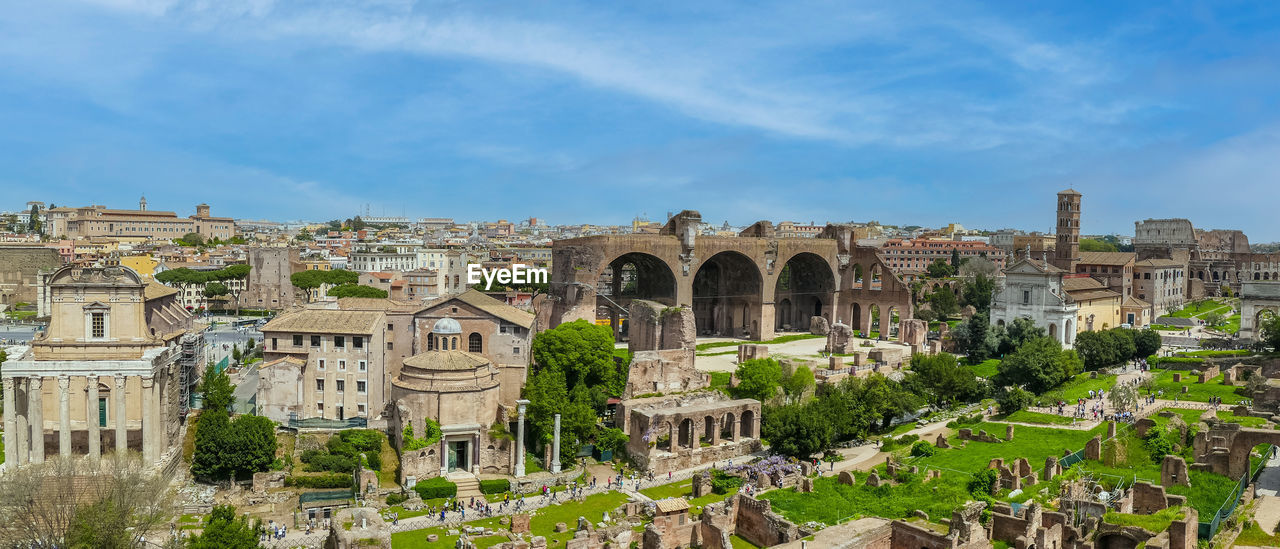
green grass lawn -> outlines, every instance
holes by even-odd
[[[1201,420],[1199,419],[1205,412],[1205,410],[1190,409],[1182,408],[1171,408],[1165,407],[1158,412],[1172,412],[1181,416],[1185,423],[1190,426],[1194,426]],[[1154,420],[1159,427],[1165,427],[1168,423],[1168,419],[1157,415],[1148,416]]]
[[[1269,422],[1265,418],[1249,416],[1237,416],[1229,411],[1221,410],[1217,412],[1217,417],[1222,420],[1231,423],[1237,423],[1246,428],[1261,428]]]
[[[1237,389],[1242,389],[1242,387],[1222,385],[1223,376],[1219,375],[1205,383],[1198,383],[1197,378],[1192,371],[1154,370],[1154,379],[1157,390],[1163,390],[1165,399],[1175,399],[1202,402],[1208,402],[1211,397],[1220,397],[1225,404],[1235,404],[1246,398],[1236,393]],[[1176,373],[1180,373],[1184,376],[1181,382],[1175,382],[1172,377]],[[1188,387],[1188,393],[1184,394],[1180,391],[1184,385]]]
[[[792,488],[765,492],[759,497],[771,501],[773,509],[797,524],[812,521],[832,525],[860,516],[876,516],[890,518],[907,518],[917,509],[924,510],[934,521],[950,517],[953,510],[971,498],[966,488],[969,477],[963,474],[944,472],[940,479],[925,482],[922,474],[904,484],[883,484],[875,488],[865,485],[866,474],[858,474],[854,486],[840,484],[835,477],[822,477],[815,479],[813,493],[801,493]]]
[[[381,469],[378,474],[380,488],[395,488],[399,486],[398,480],[396,477],[396,473],[399,466],[398,455],[390,445],[386,437],[384,436],[379,454],[381,465]]]
[[[978,378],[992,379],[997,374],[999,365],[1001,361],[998,359],[990,359],[969,367]]]
[[[1235,546],[1274,547],[1280,547],[1280,535],[1269,534],[1262,530],[1255,521],[1250,520],[1235,541]]]
[[[564,546],[565,542],[573,537],[574,531],[559,533],[554,532],[555,524],[559,522],[575,527],[579,516],[584,516],[593,523],[601,522],[604,512],[613,510],[628,500],[626,495],[618,492],[608,492],[590,496],[582,503],[572,502],[545,508],[535,511],[530,524],[533,536],[546,536],[548,547]],[[441,527],[428,528],[392,534],[392,545],[397,549],[405,548],[410,549],[426,548],[435,549],[452,549],[459,536],[447,536],[447,528]],[[472,538],[478,547],[485,548],[507,541],[506,535]],[[472,526],[482,526],[497,530],[506,529],[498,523],[500,518],[496,517],[466,523]],[[440,538],[434,543],[427,542],[428,534],[437,534]],[[403,512],[399,518],[407,518]]]
[[[1127,526],[1136,526],[1153,533],[1160,533],[1167,529],[1174,520],[1179,520],[1185,517],[1185,513],[1182,507],[1165,508],[1153,514],[1145,515],[1111,512],[1106,513],[1104,519],[1105,523]]]
[[[1178,332],[1186,330],[1188,327],[1175,326],[1171,325],[1157,324],[1152,324],[1148,326],[1153,330],[1162,331],[1178,331]]]
[[[1081,398],[1089,398],[1089,390],[1097,391],[1102,390],[1109,391],[1116,383],[1116,375],[1099,375],[1096,379],[1092,378],[1090,373],[1081,373],[1057,388],[1047,392],[1039,397],[1039,401],[1047,405],[1061,400],[1070,404]]]
[[[1205,350],[1177,353],[1176,356],[1195,357],[1199,358],[1212,357],[1241,356],[1248,356],[1253,354],[1253,351],[1242,349],[1240,350]]]
[[[1238,333],[1240,329],[1241,316],[1238,313],[1227,318],[1224,323],[1217,329],[1220,331],[1233,334]]]
[[[434,527],[423,529],[407,531],[391,534],[392,548],[399,549],[453,549],[459,537],[458,535],[448,535],[446,527]],[[503,535],[472,538],[478,548],[487,548],[508,541],[507,536]],[[499,523],[497,517],[483,520],[466,523],[472,526],[482,526],[497,530],[506,528]],[[435,543],[427,542],[427,536],[431,534],[437,534],[439,538]],[[401,518],[405,518],[402,513]]]
[[[748,541],[740,537],[735,534],[730,536],[730,540],[732,545],[732,549],[757,549],[757,546]]]
[[[1047,456],[1062,456],[1065,450],[1076,452],[1083,448],[1086,442],[1094,436],[1105,432],[1106,426],[1100,425],[1090,430],[1071,430],[1042,427],[1033,427],[1020,425],[1015,428],[1014,441],[991,443],[972,441],[962,441],[956,436],[949,437],[950,449],[939,449],[935,455],[910,462],[916,465],[937,467],[971,473],[984,469],[993,458],[1003,458],[1008,463],[1020,457],[1026,457],[1034,469],[1042,469]],[[984,430],[1003,441],[1007,424],[984,422],[970,427],[975,432]]]
[[[1178,318],[1195,318],[1202,317],[1210,313],[1216,312],[1220,314],[1225,314],[1230,311],[1232,307],[1230,304],[1222,303],[1212,300],[1202,300],[1188,305],[1182,309],[1167,314],[1163,316]]]
[[[704,351],[715,348],[726,347],[735,347],[742,344],[778,344],[807,339],[824,338],[827,336],[804,333],[801,334],[791,334],[780,336],[768,341],[754,341],[740,340],[717,342],[709,342],[696,345],[696,351]]]
[[[1025,410],[1020,410],[1006,416],[997,416],[992,418],[993,420],[1014,422],[1019,423],[1027,423],[1053,425],[1069,425],[1074,422],[1073,418],[1052,414],[1033,412]]]
[[[695,515],[700,513],[700,508],[706,505],[722,501],[732,494],[719,494],[711,493],[698,498],[692,498],[692,480],[688,479],[680,482],[657,486],[641,490],[641,493],[655,500],[676,497],[683,497],[688,500]]]

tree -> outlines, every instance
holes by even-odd
[[[946,278],[954,275],[956,271],[954,266],[941,259],[936,259],[927,266],[926,273],[929,278]]]
[[[1113,407],[1120,412],[1128,411],[1136,405],[1137,401],[1137,391],[1132,385],[1126,384],[1117,384],[1112,388],[1108,394],[1108,399]]]
[[[967,320],[956,325],[951,334],[952,339],[956,341],[957,349],[961,350],[966,353],[968,362],[975,364],[983,361],[990,357],[997,347],[999,342],[990,328],[988,315],[980,312]]]
[[[978,273],[974,278],[966,282],[962,290],[962,295],[966,304],[975,308],[977,312],[985,313],[989,312],[991,303],[995,292],[995,283],[994,279],[984,274]]]
[[[189,246],[196,247],[204,245],[205,241],[204,237],[196,233],[188,233],[176,240],[174,242],[182,246]]]
[[[1148,328],[1134,333],[1135,352],[1136,358],[1146,358],[1156,353],[1160,348],[1162,344],[1161,336],[1154,330]]]
[[[325,285],[359,284],[359,273],[341,269],[325,271],[319,270],[305,270],[291,274],[290,279],[293,286],[307,291],[308,300],[313,301],[316,297],[313,291]]]
[[[328,291],[326,295],[339,298],[348,297],[377,298],[388,298],[388,292],[384,290],[364,285],[350,284],[342,284],[333,287]]]
[[[30,209],[29,214],[29,218],[27,228],[27,232],[33,234],[42,234],[42,225],[39,214],[39,207],[33,204]]]
[[[309,241],[313,241],[314,237],[308,229],[304,228],[299,231],[299,232],[295,238],[298,241],[302,241],[304,242]]]
[[[1041,394],[1055,387],[1081,370],[1080,362],[1074,351],[1064,351],[1058,341],[1052,338],[1040,337],[1028,341],[1012,353],[1005,357],[998,366],[998,383],[1002,385],[1016,385],[1023,386],[1037,394]]]
[[[1136,340],[1136,331],[1122,328],[1093,332],[1083,332],[1078,334],[1074,345],[1088,370],[1095,370],[1118,364],[1139,356],[1145,357],[1150,355],[1139,355]]]
[[[933,311],[939,315],[939,318],[945,318],[959,312],[959,306],[955,296],[948,287],[943,286],[935,289],[929,297],[929,302]]]
[[[958,270],[962,263],[962,261],[956,248],[953,248],[951,252],[950,264],[953,270]]]
[[[1030,340],[1033,339],[1047,337],[1044,329],[1036,326],[1032,319],[1024,317],[1019,317],[1006,325],[1004,331],[999,338],[998,353],[1004,355],[1012,352]]]
[[[234,421],[230,420],[229,409],[234,400],[234,388],[225,372],[210,367],[201,386],[204,408],[197,420],[191,468],[192,474],[197,478],[214,481],[232,478],[243,478],[253,473],[267,470],[274,458],[277,443],[274,423],[264,417],[248,415],[239,416]]]
[[[231,505],[216,505],[205,520],[201,534],[193,536],[188,542],[188,548],[193,549],[249,549],[261,547],[258,540],[261,532],[261,525],[259,521],[250,522],[247,517],[236,515],[235,507]]]
[[[72,460],[55,456],[40,464],[29,464],[20,468],[10,468],[0,479],[0,545],[4,547],[141,547],[141,537],[159,528],[171,515],[171,502],[164,477],[147,472],[136,455],[104,456],[103,461]]]
[[[1084,252],[1114,252],[1118,251],[1117,247],[1113,244],[1108,242],[1094,239],[1085,238],[1081,238],[1079,244],[1079,251]]]
[[[228,295],[230,292],[227,286],[219,282],[211,282],[206,284],[203,293],[206,298],[211,298]]]
[[[615,428],[605,428],[597,434],[595,447],[599,450],[613,452],[616,460],[620,453],[624,452],[630,439],[621,429]]]
[[[1007,415],[1026,408],[1030,405],[1033,399],[1033,395],[1020,387],[1011,387],[1006,390],[997,397],[997,401],[1001,414]]]
[[[608,327],[596,325],[584,320],[561,324],[555,328],[538,333],[530,347],[536,370],[550,369],[564,372],[566,387],[574,387],[582,383],[602,397],[621,395],[625,379],[621,379],[614,358],[614,345],[613,334]],[[604,398],[600,398],[602,407]]]
[[[801,459],[809,459],[813,454],[821,452],[830,446],[833,440],[834,429],[829,419],[818,414],[812,413],[807,406],[799,404],[789,404],[782,406],[766,406],[763,411],[761,436],[770,442],[771,449],[784,455]]]
[[[807,390],[815,386],[815,377],[812,371],[806,366],[800,365],[795,368],[792,374],[782,381],[782,385],[787,395],[792,398],[798,398]]]
[[[751,359],[744,361],[736,368],[735,375],[738,380],[738,385],[732,389],[738,398],[748,398],[766,402],[775,396],[783,378],[781,366],[777,361],[771,358]]]
[[[971,369],[960,364],[956,356],[946,353],[934,355],[917,354],[912,357],[910,365],[911,370],[901,383],[909,390],[917,394],[925,396],[931,404],[939,405],[944,402],[955,403],[977,401],[984,397],[986,392],[982,384]]]

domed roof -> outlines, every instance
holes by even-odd
[[[432,332],[436,334],[461,334],[461,326],[455,319],[445,317],[439,320],[435,323]]]

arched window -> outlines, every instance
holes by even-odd
[[[451,350],[457,350],[458,342],[458,338],[455,336],[451,338],[451,347],[450,345]]]
[[[428,346],[427,350],[430,351],[434,350],[436,346],[435,341],[436,338],[434,334],[428,334],[427,341]]]
[[[468,351],[474,353],[478,353],[482,352],[482,336],[478,333],[472,332],[468,338]]]

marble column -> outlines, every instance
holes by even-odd
[[[101,454],[100,442],[100,418],[98,376],[87,376],[88,388],[86,406],[86,421],[88,432],[88,454],[90,458],[95,460],[99,459]]]
[[[143,458],[148,463],[154,462],[158,458],[156,438],[156,424],[158,419],[155,415],[155,381],[153,377],[145,377],[141,379],[142,407],[141,421],[143,445]]]
[[[60,375],[57,379],[59,394],[59,455],[63,457],[69,457],[71,454],[71,436],[70,419],[69,396],[69,377]]]
[[[530,401],[526,400],[518,400],[518,422],[516,444],[517,459],[516,463],[514,476],[521,477],[525,475],[525,460],[524,431],[526,408]]]
[[[554,417],[554,438],[551,469],[552,474],[561,472],[560,449],[560,435],[561,415],[557,413]]]
[[[21,465],[29,463],[30,457],[29,446],[30,448],[29,410],[19,414],[16,408],[14,413],[16,425],[16,464]],[[26,396],[23,398],[29,402],[29,395],[26,394],[29,390],[29,385],[26,378],[16,378],[10,378],[10,383],[14,386],[16,402],[16,392],[21,386]]]
[[[128,449],[127,443],[126,400],[126,377],[122,375],[115,375],[115,389],[111,397],[114,402],[114,407],[116,430],[115,450],[118,455],[122,456],[126,454]]]
[[[10,378],[3,383],[4,426],[4,433],[5,463],[9,463],[15,466],[19,464],[18,459],[18,437],[15,378]]]
[[[30,463],[36,464],[44,462],[44,438],[42,377],[37,376],[29,379],[29,404],[28,413],[31,435],[31,454]]]

